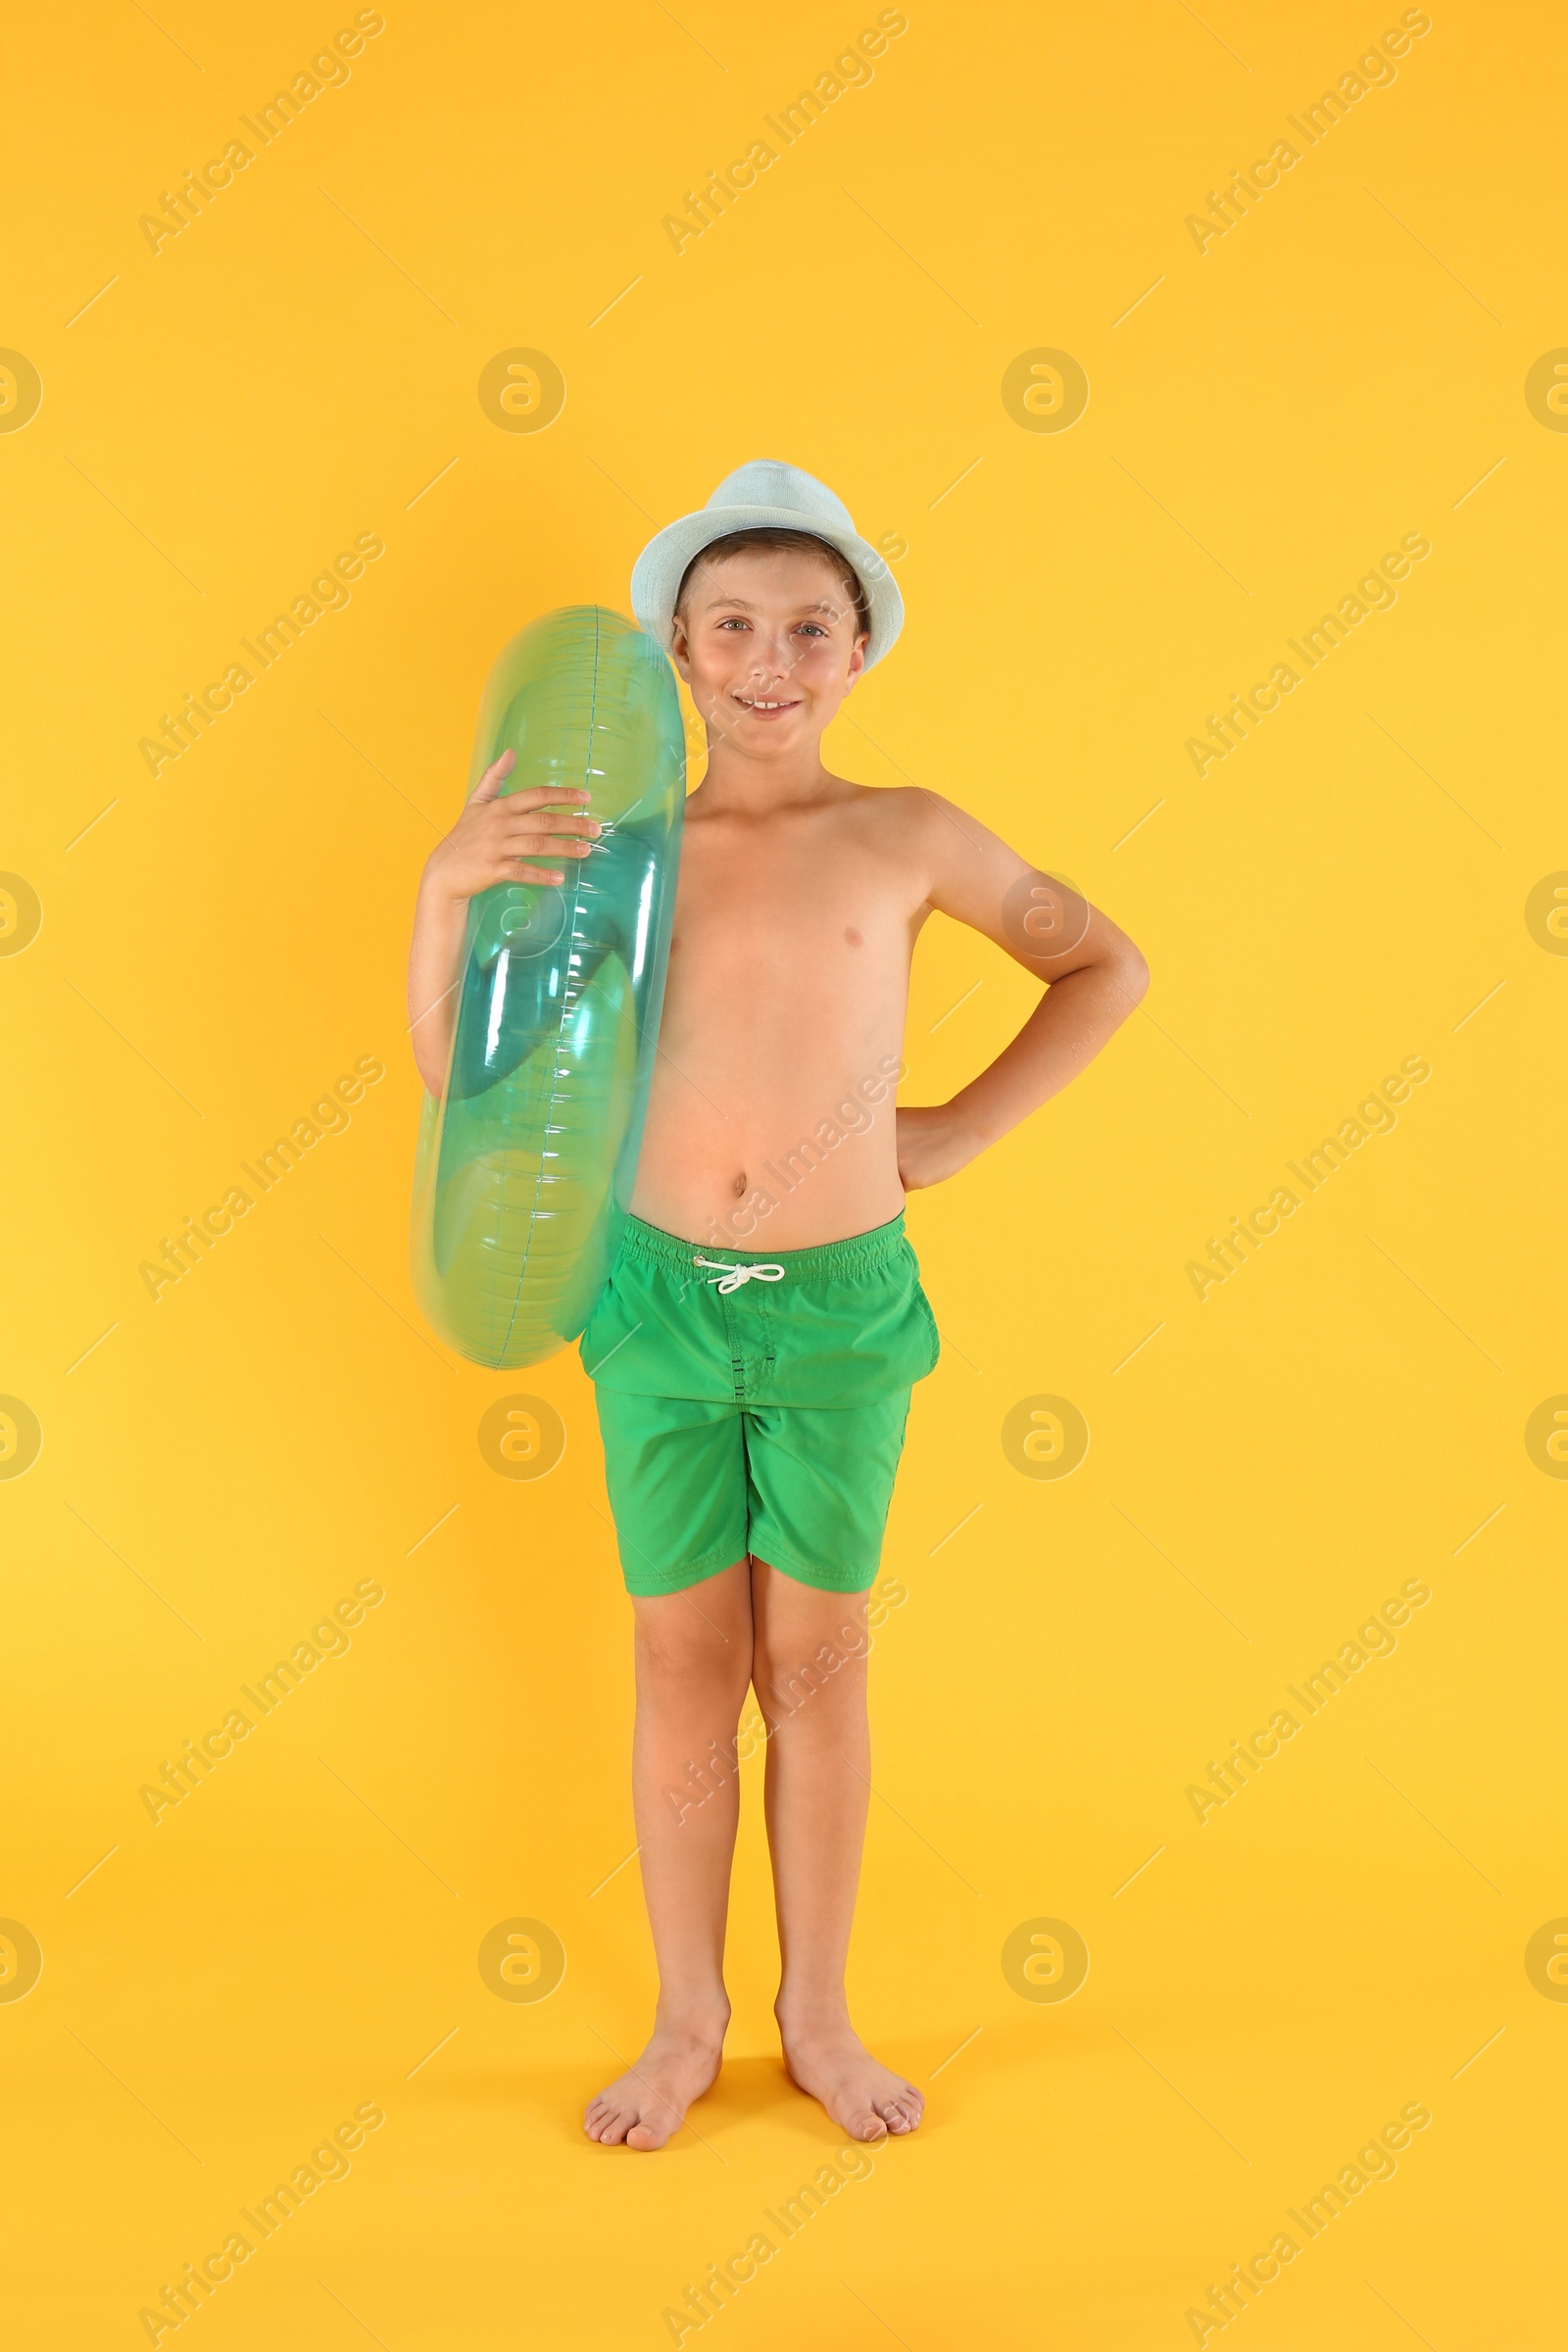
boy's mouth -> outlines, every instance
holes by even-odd
[[[744,709],[753,714],[764,719],[776,719],[792,709],[799,707],[801,698],[792,699],[753,697],[735,691],[733,698]]]

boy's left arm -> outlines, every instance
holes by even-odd
[[[929,882],[927,905],[985,935],[1047,987],[1042,1000],[1014,1039],[991,1064],[944,1105],[901,1106],[896,1117],[900,1177],[907,1191],[942,1182],[1009,1131],[1085,1068],[1141,1001],[1149,982],[1149,967],[1132,940],[1085,899],[1025,860],[967,813],[929,794],[922,831]]]

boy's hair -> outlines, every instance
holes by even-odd
[[[824,557],[831,564],[855,611],[858,634],[869,635],[870,619],[863,589],[856,569],[838,549],[814,534],[786,527],[765,526],[743,529],[717,539],[705,546],[684,569],[672,611],[684,618],[685,600],[695,572],[704,564],[747,552],[779,550],[808,552]]]

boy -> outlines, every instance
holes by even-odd
[[[768,1728],[764,1795],[782,1962],[776,2014],[789,2072],[849,2135],[874,2141],[919,2125],[921,2093],[867,2052],[851,2026],[843,1984],[867,1806],[866,1613],[913,1383],[935,1367],[938,1341],[901,1216],[906,1192],[949,1178],[1078,1074],[1134,1007],[1148,984],[1143,957],[1115,926],[949,803],[920,788],[869,789],[830,775],[820,760],[822,731],[903,625],[899,589],[831,491],[794,467],[759,460],[730,474],[705,509],[661,532],[637,562],[631,597],[638,619],[669,652],[708,729],[708,773],[688,800],[660,1048],[625,1243],[580,1344],[596,1392],[622,1567],[635,1614],[634,1798],[643,1882],[661,1979],[655,2033],[636,2065],[589,2103],[583,2127],[600,2143],[661,2148],[716,2076],[729,2010],[722,1972],[727,1887],[737,1818],[736,1729],[749,1683]],[[411,968],[412,1031],[424,1083],[439,1094],[445,1079],[467,897],[501,880],[561,878],[598,833],[583,794],[495,796],[511,754],[489,771],[424,871]],[[946,1104],[893,1109],[913,942],[934,907],[983,933],[1050,986],[1028,1022],[994,1063]]]

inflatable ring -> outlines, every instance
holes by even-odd
[[[484,687],[468,790],[509,747],[517,755],[502,793],[541,786],[588,787],[604,833],[562,885],[498,884],[471,900],[452,1054],[444,1098],[424,1097],[416,1155],[412,1225],[414,1287],[431,1327],[472,1361],[497,1369],[535,1364],[580,1333],[607,1277],[630,1200],[655,1053],[667,957],[684,793],[684,740],[672,669],[654,640],[612,612],[586,606],[549,613],[507,643]]]

